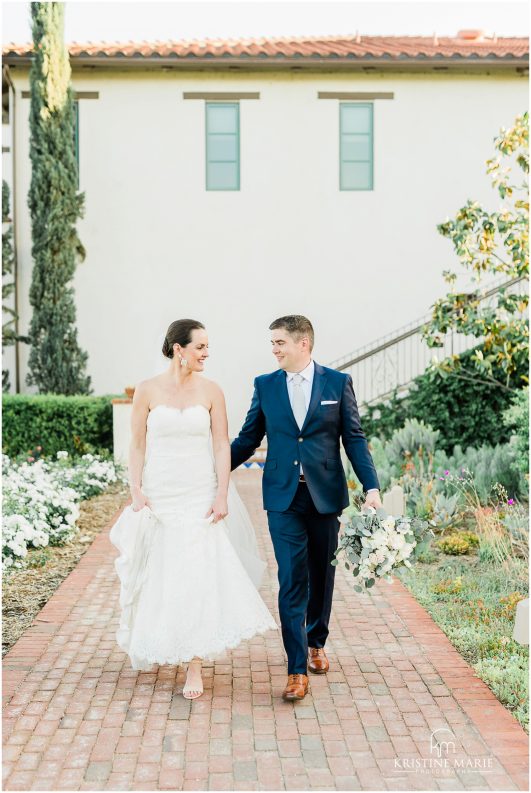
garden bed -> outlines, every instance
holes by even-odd
[[[12,570],[3,577],[3,629],[2,656],[6,653],[32,623],[35,617],[88,549],[96,536],[109,522],[117,511],[129,497],[128,488],[122,481],[110,485],[105,492],[79,503],[80,515],[76,522],[79,530],[68,544],[57,546],[47,546],[43,548],[29,548],[26,560],[28,568],[19,570]]]

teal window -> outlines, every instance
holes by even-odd
[[[340,103],[340,190],[373,190],[373,103],[355,103]]]
[[[78,175],[77,180],[78,188],[79,186],[79,101],[75,99],[74,104],[74,120],[73,124],[74,144],[74,148]]]
[[[240,160],[239,103],[206,102],[206,190],[240,190]]]

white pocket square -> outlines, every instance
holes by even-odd
[[[329,405],[336,404],[339,402],[336,400],[325,400],[320,402],[321,405]]]

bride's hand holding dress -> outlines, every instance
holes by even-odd
[[[217,496],[214,503],[207,513],[205,517],[208,518],[213,515],[212,522],[216,523],[224,518],[228,515],[228,502],[226,497]]]
[[[137,489],[139,490],[132,491],[132,502],[131,506],[133,511],[137,512],[146,506],[151,508],[151,504],[148,498],[142,493],[141,489]]]

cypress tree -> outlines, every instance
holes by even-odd
[[[76,313],[72,283],[77,261],[84,258],[85,252],[76,230],[76,221],[83,215],[84,195],[77,192],[77,168],[74,144],[74,100],[70,83],[71,71],[68,53],[64,44],[64,4],[57,2],[31,2],[31,11],[34,55],[30,72],[30,153],[32,173],[28,202],[31,214],[33,271],[29,297],[33,311],[29,333],[31,346],[27,384],[36,385],[40,393],[90,394],[90,379],[85,372],[88,354],[80,349],[77,339]]]
[[[2,184],[2,225],[6,224],[6,230],[2,229],[2,315],[9,318],[2,322],[2,344],[4,348],[14,344],[17,338],[14,327],[16,315],[13,309],[4,302],[10,297],[15,288],[15,283],[10,279],[13,273],[14,261],[14,255],[12,238],[13,231],[10,219],[10,193],[8,183],[3,179]],[[7,393],[10,389],[9,371],[2,369],[2,390]]]

